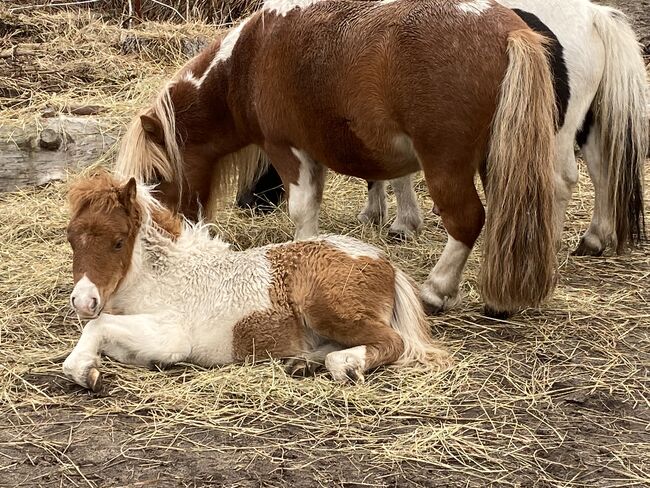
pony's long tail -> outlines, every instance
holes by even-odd
[[[594,5],[594,26],[604,45],[605,51],[604,73],[591,109],[599,126],[599,139],[601,162],[608,180],[608,199],[616,232],[618,254],[622,252],[627,244],[637,244],[645,238],[645,225],[643,209],[643,170],[645,158],[648,153],[649,133],[646,99],[647,82],[645,68],[638,41],[624,14],[612,8]]]
[[[418,288],[413,280],[400,270],[395,269],[395,295],[393,313],[390,324],[401,336],[405,350],[397,362],[398,365],[410,365],[415,364],[432,365],[444,368],[451,364],[451,356],[432,337],[419,296]]]
[[[537,306],[553,291],[556,281],[557,262],[555,253],[554,196],[554,174],[556,108],[551,73],[547,57],[546,38],[529,30],[517,30],[509,34],[507,51],[509,63],[501,88],[500,98],[493,122],[488,160],[487,211],[485,232],[484,261],[480,285],[483,297],[488,308],[494,311],[507,312],[526,306]]]

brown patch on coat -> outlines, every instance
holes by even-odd
[[[319,337],[324,342],[335,342],[344,348],[367,345],[366,368],[395,362],[403,352],[402,338],[390,325],[394,301],[394,269],[387,258],[353,257],[323,241],[305,241],[270,247],[266,255],[271,264],[273,281],[269,291],[272,304],[272,312],[252,315],[235,326],[233,344],[235,358],[241,359],[252,354],[252,346],[256,346],[256,355],[269,355],[279,357],[298,357],[318,347],[312,342]]]

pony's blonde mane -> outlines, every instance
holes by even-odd
[[[176,117],[169,87],[176,83],[188,83],[180,77],[167,83],[150,108],[143,111],[134,118],[122,141],[115,166],[115,173],[124,178],[134,176],[139,182],[150,182],[158,176],[165,180],[176,184],[181,199],[185,177],[182,150],[176,135]],[[208,216],[225,198],[230,197],[233,189],[248,189],[268,167],[268,159],[258,146],[250,145],[238,151],[227,155],[213,164],[210,201],[206,210]],[[163,148],[148,137],[142,125],[140,116],[144,114],[155,117],[160,121],[163,130],[165,147]]]
[[[115,166],[115,173],[123,178],[134,177],[139,181],[144,182],[153,180],[158,175],[167,181],[176,182],[181,192],[184,179],[183,161],[181,155],[181,150],[176,135],[176,125],[174,109],[169,90],[172,82],[168,82],[160,93],[155,99],[151,107],[138,114],[132,121],[122,141]],[[163,130],[165,147],[163,148],[157,144],[148,137],[142,125],[140,116],[144,114],[155,117],[159,120]]]

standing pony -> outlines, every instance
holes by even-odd
[[[79,384],[97,391],[102,386],[98,365],[102,353],[124,363],[143,365],[189,362],[205,366],[230,363],[250,358],[291,358],[290,373],[309,373],[322,362],[336,381],[362,381],[365,371],[390,363],[444,366],[450,357],[432,340],[414,282],[393,266],[379,249],[342,235],[234,252],[220,239],[210,237],[207,225],[188,225],[160,206],[146,188],[137,188],[134,178],[123,184],[107,174],[77,182],[70,190],[72,217],[68,227],[68,238],[73,250],[74,287],[70,301],[80,317],[92,319],[85,327],[80,340],[63,365],[64,373]]]
[[[160,182],[161,201],[193,218],[210,197],[210,181],[227,182],[233,166],[249,177],[255,171],[240,152],[250,147],[261,148],[279,174],[288,193],[289,214],[296,225],[296,239],[316,235],[326,169],[370,180],[394,179],[423,169],[431,197],[437,202],[449,238],[441,257],[422,287],[421,296],[429,312],[442,310],[457,301],[463,268],[486,219],[481,291],[489,311],[506,312],[540,304],[552,291],[557,281],[553,213],[553,170],[555,111],[552,76],[546,54],[547,39],[531,30],[514,12],[489,0],[459,1],[419,0],[393,2],[268,0],[260,11],[247,18],[217,44],[190,63],[165,87],[149,110],[134,121],[124,142],[116,170],[122,174]],[[487,158],[489,175],[487,220],[473,177]]]
[[[550,39],[550,56],[559,115],[556,142],[555,174],[557,233],[562,231],[567,206],[578,178],[574,149],[574,142],[581,148],[595,191],[595,202],[591,225],[582,237],[574,255],[601,255],[608,246],[620,253],[626,246],[641,243],[645,233],[643,209],[643,167],[648,148],[648,117],[645,98],[647,91],[646,71],[635,34],[623,14],[617,10],[593,4],[587,0],[497,0],[502,4],[511,8],[534,30]],[[388,233],[400,236],[409,235],[418,231],[422,223],[419,207],[408,176],[390,182],[396,197],[397,215]],[[281,186],[273,169],[269,167],[258,179],[253,189],[242,191],[238,204],[253,206],[278,204],[281,197]],[[365,208],[359,215],[359,221],[378,224],[386,219],[385,181],[369,182],[368,200]]]

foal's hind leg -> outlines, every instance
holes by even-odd
[[[485,212],[474,184],[474,170],[466,161],[458,160],[457,164],[445,161],[445,165],[425,167],[425,176],[431,196],[438,206],[442,220],[448,234],[448,240],[442,254],[421,289],[421,296],[427,313],[436,313],[453,307],[460,301],[459,287],[465,264],[473,246],[481,231],[485,218]]]

